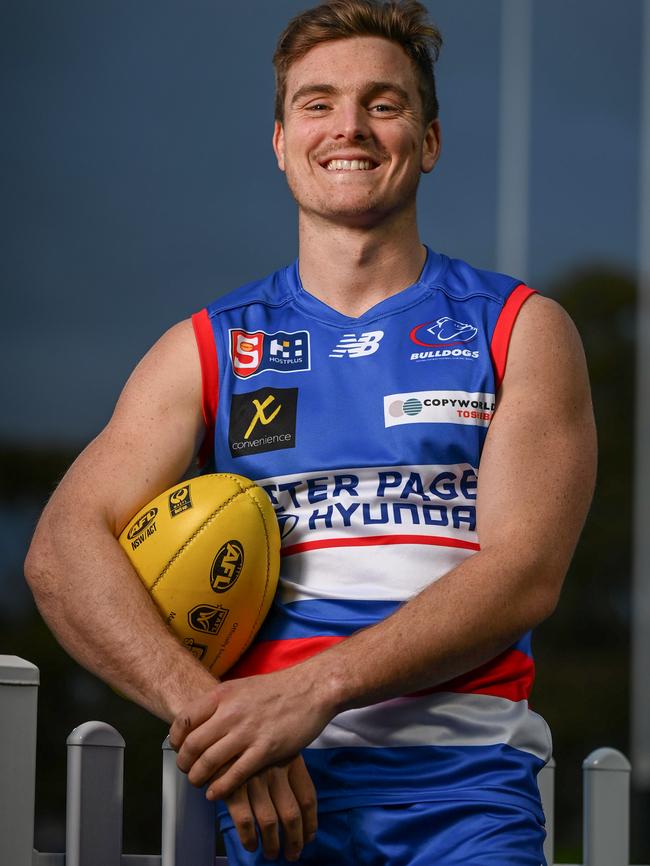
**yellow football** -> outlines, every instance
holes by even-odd
[[[216,676],[220,676],[234,664],[248,647],[269,611],[277,585],[280,559],[280,539],[278,523],[268,495],[252,481],[238,475],[222,473],[200,476],[178,484],[156,497],[136,514],[119,537],[119,541],[169,627],[189,650]]]

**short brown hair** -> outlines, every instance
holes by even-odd
[[[433,67],[438,57],[442,41],[440,31],[427,20],[427,8],[415,0],[331,0],[294,17],[280,36],[273,58],[276,80],[275,119],[282,122],[288,69],[311,49],[322,42],[359,36],[378,36],[399,44],[414,64],[423,106],[425,125],[437,118],[439,109]]]

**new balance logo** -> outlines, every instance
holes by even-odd
[[[384,335],[384,331],[371,331],[367,332],[363,332],[359,338],[353,333],[344,334],[329,356],[341,358],[347,355],[352,358],[366,356],[373,354],[378,350],[380,341]]]

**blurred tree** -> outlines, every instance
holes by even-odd
[[[590,376],[599,442],[598,479],[594,500],[555,614],[536,632],[535,651],[539,671],[532,704],[549,721],[554,737],[557,771],[558,859],[576,861],[579,855],[578,841],[581,837],[581,762],[592,749],[607,744],[628,753],[629,655],[634,430],[635,348],[635,283],[632,276],[606,265],[594,265],[569,274],[554,286],[551,293],[574,319],[584,344]],[[634,844],[643,844],[638,832]]]

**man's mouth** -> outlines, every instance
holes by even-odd
[[[368,159],[354,159],[350,160],[344,159],[332,159],[325,163],[324,166],[328,171],[367,171],[377,167],[376,163]]]

